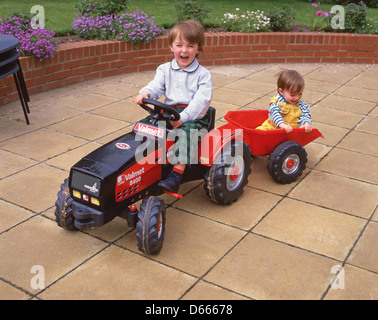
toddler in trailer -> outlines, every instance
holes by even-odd
[[[305,84],[302,76],[297,71],[284,69],[277,74],[278,78],[277,82],[278,94],[271,99],[269,109],[269,118],[260,126],[255,128],[261,130],[285,129],[287,133],[291,132],[295,128],[304,127],[306,132],[312,132],[312,121],[310,111],[310,107],[303,101],[302,96]]]
[[[169,192],[177,193],[186,166],[190,164],[191,152],[197,152],[193,149],[197,146],[198,136],[196,142],[192,141],[190,134],[191,129],[199,129],[206,128],[209,122],[208,110],[212,97],[212,79],[211,74],[207,69],[200,65],[197,59],[198,54],[203,51],[204,37],[204,30],[201,24],[196,21],[188,20],[177,23],[171,30],[168,36],[169,47],[173,54],[174,59],[170,62],[160,65],[157,69],[154,79],[145,87],[140,90],[139,94],[135,99],[135,104],[142,104],[142,100],[146,98],[157,100],[164,94],[165,98],[164,103],[176,109],[180,114],[180,119],[176,121],[171,121],[172,128],[178,130],[178,140],[175,144],[175,154],[179,153],[172,171],[165,180],[160,181],[158,185]]]

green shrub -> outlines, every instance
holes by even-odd
[[[346,5],[352,3],[359,4],[364,3],[367,7],[374,8],[378,8],[378,0],[362,0],[364,1],[358,0],[323,0],[322,3],[323,4],[343,5]],[[310,0],[308,1],[312,2],[315,0]]]
[[[370,24],[368,24],[367,19],[367,7],[364,5],[359,5],[352,3],[347,6],[347,8],[345,14],[345,28],[344,32],[359,33],[367,33],[369,32],[371,28]]]
[[[210,6],[205,5],[202,0],[177,0],[175,3],[176,10],[178,15],[178,21],[188,20],[189,19],[197,21],[203,24],[203,20],[210,18],[210,15],[213,10]]]
[[[115,14],[127,9],[128,0],[78,0],[76,4],[75,3],[75,8],[84,16],[102,16],[110,14]]]
[[[293,7],[287,4],[283,4],[282,8],[270,10],[267,14],[267,15],[270,19],[270,27],[272,31],[288,31],[291,24],[295,19],[295,11]]]

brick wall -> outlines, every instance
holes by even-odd
[[[233,32],[235,33],[207,33],[204,54],[199,57],[200,62],[203,66],[260,63],[359,63],[374,64],[378,62],[378,35],[341,34],[325,33],[257,33],[249,34]],[[149,43],[134,47],[128,43],[115,41],[85,41],[60,45],[54,58],[41,62],[37,59],[30,57],[22,57],[21,62],[28,89],[30,95],[88,80],[121,74],[155,69],[158,65],[172,59],[172,55],[168,47],[167,36],[161,36]],[[13,77],[9,77],[0,81],[0,105],[19,99],[13,81]]]

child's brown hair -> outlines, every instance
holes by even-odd
[[[199,22],[191,20],[185,20],[187,21],[182,21],[176,24],[170,31],[168,37],[169,46],[172,46],[173,42],[177,37],[182,38],[192,44],[198,44],[198,48],[200,52],[203,52],[203,46],[205,37],[204,36],[204,28]]]
[[[278,77],[277,82],[277,88],[280,88],[284,90],[288,90],[294,93],[298,93],[304,89],[305,83],[303,77],[297,72],[298,71],[285,69],[285,70],[280,71],[276,76]]]

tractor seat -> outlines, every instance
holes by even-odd
[[[208,111],[209,115],[209,123],[206,129],[208,130],[206,131],[210,131],[214,129],[215,123],[216,109],[212,107],[209,107]]]

